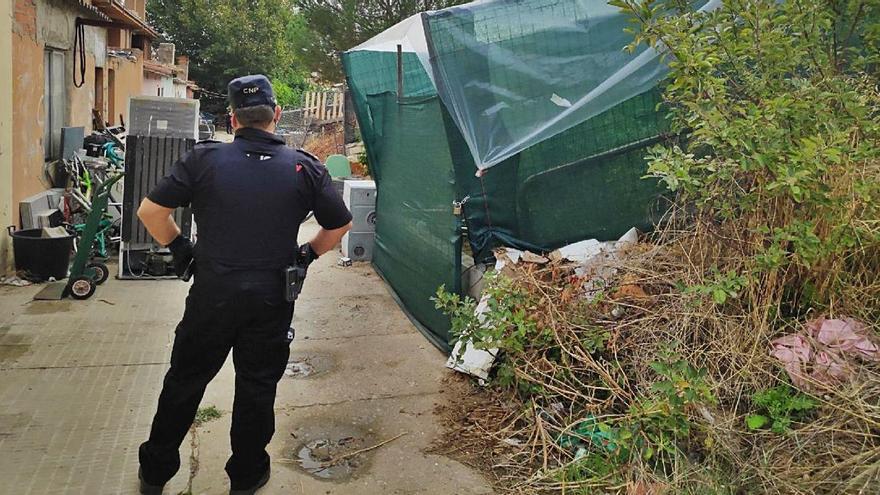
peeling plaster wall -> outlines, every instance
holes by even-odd
[[[173,96],[177,98],[188,98],[187,87],[185,83],[175,83],[173,84],[174,88],[174,92]]]
[[[12,183],[12,169],[13,165],[12,146],[12,131],[13,127],[12,114],[12,87],[8,84],[0,86],[0,224],[3,228],[0,232],[0,274],[4,274],[10,271],[11,241],[6,232],[5,226],[9,225],[13,222]],[[12,38],[13,0],[0,0],[0,74],[12,74]]]

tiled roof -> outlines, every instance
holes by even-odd
[[[136,32],[154,39],[159,37],[159,33],[143,19],[134,12],[126,7],[123,3],[118,0],[93,0],[93,5],[112,20],[128,26]]]

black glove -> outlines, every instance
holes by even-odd
[[[297,264],[307,268],[310,264],[319,258],[319,255],[315,252],[309,242],[300,246],[298,250],[297,260]]]
[[[183,277],[193,260],[193,245],[189,238],[178,235],[167,247],[170,251],[172,255],[172,261],[175,274],[179,277]]]

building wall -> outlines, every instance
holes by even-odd
[[[33,0],[15,0],[14,17],[12,29],[12,62],[15,69],[12,83],[12,111],[15,124],[13,128],[13,149],[14,164],[12,172],[12,199],[13,203],[11,223],[19,224],[18,205],[19,201],[44,189],[41,178],[44,159],[43,134],[44,116],[43,98],[44,84],[44,66],[43,62],[45,43],[39,34],[37,18],[37,6]]]
[[[69,105],[68,124],[76,126],[84,126],[87,135],[93,128],[92,122],[93,118],[92,110],[96,107],[96,67],[105,68],[106,64],[106,40],[107,36],[106,29],[86,26],[85,31],[86,60],[85,83],[79,88],[75,88],[73,84],[69,83]],[[103,95],[103,99],[106,103],[106,69],[101,89]],[[68,69],[73,72],[74,66],[72,59],[68,64]],[[79,81],[80,73],[77,65],[76,77]],[[101,108],[102,115],[106,115],[106,108]]]
[[[137,62],[133,62],[127,59],[116,57],[108,57],[108,67],[114,70],[115,74],[115,81],[114,102],[115,114],[111,120],[107,118],[115,125],[121,124],[119,117],[121,113],[126,125],[129,121],[129,110],[128,105],[130,96],[141,96],[143,93],[143,81],[144,77],[143,68],[143,56],[141,51],[137,49],[131,49],[137,58]]]
[[[11,243],[7,233],[5,227],[13,223],[12,182],[12,167],[13,163],[12,152],[12,131],[13,127],[12,116],[12,85],[5,84],[0,87],[0,226],[4,227],[0,232],[0,274],[5,274],[9,269],[11,253]],[[12,74],[12,38],[13,0],[0,0],[0,74]]]
[[[173,80],[173,77],[163,77],[162,80],[163,96],[170,97],[175,97],[175,92]]]
[[[12,3],[12,70],[1,73],[13,74],[12,98],[0,98],[12,102],[13,121],[12,152],[14,163],[12,170],[12,222],[18,224],[18,202],[45,189],[48,185],[43,182],[45,109],[44,92],[44,51],[50,48],[65,53],[64,126],[83,126],[88,134],[92,129],[92,111],[96,102],[96,67],[103,68],[103,83],[99,89],[103,102],[101,110],[106,121],[119,125],[119,114],[128,122],[128,97],[142,94],[143,66],[143,53],[137,49],[130,50],[137,60],[107,56],[107,48],[111,41],[105,28],[87,27],[85,39],[86,56],[85,84],[77,89],[72,82],[75,64],[73,50],[76,17],[82,15],[74,2],[62,0],[0,0]],[[116,41],[124,46],[130,46],[131,33],[126,30],[117,30]],[[115,76],[115,87],[111,90],[109,84],[111,68]],[[115,115],[109,116],[111,92],[114,96],[112,104]],[[79,65],[75,76],[79,78]]]
[[[184,83],[173,83],[173,92],[172,96],[176,98],[188,98],[187,91],[187,85]]]
[[[142,95],[147,96],[159,96],[158,90],[162,87],[161,77],[157,75],[147,72],[149,73],[145,73],[143,82],[142,91]]]

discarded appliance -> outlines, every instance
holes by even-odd
[[[126,142],[126,176],[123,199],[123,215],[121,228],[122,242],[120,247],[119,279],[147,279],[171,277],[173,272],[169,266],[171,257],[166,249],[156,244],[135,214],[139,205],[149,192],[170,170],[173,164],[195,145],[198,130],[199,114],[199,100],[169,98],[138,97],[130,99],[130,116],[131,124]],[[191,209],[182,208],[175,211],[174,217],[185,236],[190,236],[193,230]]]
[[[351,231],[344,236],[342,242],[342,255],[354,261],[372,261],[375,238],[376,214],[376,189],[375,182],[370,180],[346,180],[344,184],[343,198],[353,217],[353,225]]]
[[[64,189],[56,188],[47,190],[27,198],[19,202],[20,219],[20,223],[23,230],[57,226],[60,223],[55,223],[57,218],[57,214],[61,214],[59,209],[64,193]]]

